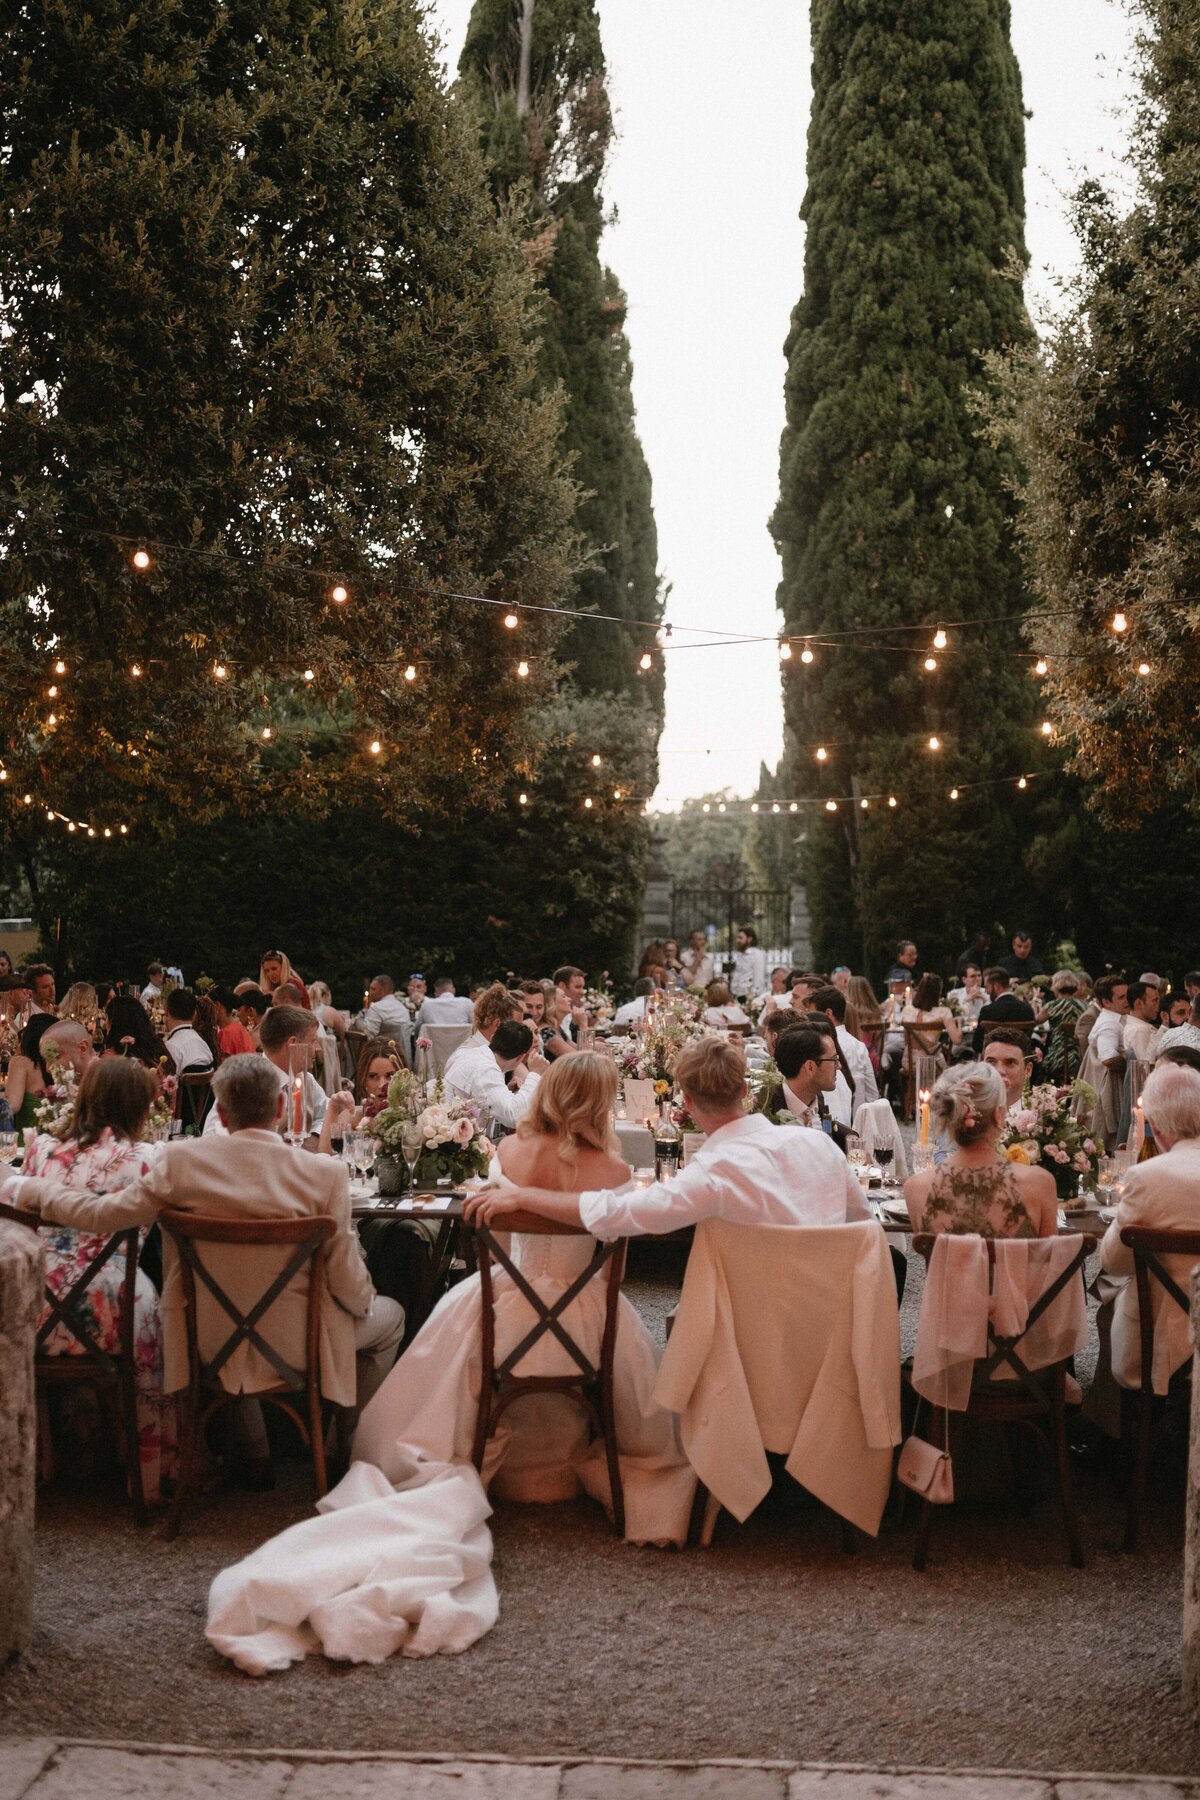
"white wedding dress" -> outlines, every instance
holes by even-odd
[[[583,1490],[609,1507],[610,1491],[602,1443],[589,1443],[587,1414],[557,1393],[526,1396],[508,1408],[487,1448],[483,1482],[470,1462],[481,1377],[481,1285],[477,1275],[449,1291],[364,1411],[354,1438],[352,1469],[308,1518],[217,1575],[210,1589],[206,1635],[212,1646],[251,1675],[280,1670],[314,1650],[338,1660],[380,1662],[398,1650],[411,1657],[463,1651],[491,1629],[498,1615],[486,1488],[510,1500],[549,1502],[573,1497]],[[680,1449],[675,1416],[657,1405],[652,1396],[659,1351],[632,1305],[621,1295],[614,1361],[614,1405],[629,1542],[683,1545],[697,1480]],[[591,1259],[590,1236],[514,1236],[509,1250],[514,1262],[542,1299],[551,1302],[566,1290]],[[504,1269],[493,1266],[497,1363],[519,1342],[533,1323],[532,1309]],[[594,1363],[599,1357],[604,1315],[604,1281],[594,1277],[561,1317],[565,1328]],[[575,1373],[578,1367],[549,1333],[518,1364],[517,1374]]]
[[[415,1453],[440,1462],[462,1464],[470,1461],[477,1416],[481,1373],[481,1283],[477,1275],[449,1291],[365,1409],[354,1438],[353,1454],[390,1476]],[[660,1352],[632,1304],[621,1295],[614,1355],[614,1408],[629,1542],[682,1545],[685,1539],[696,1481],[679,1444],[676,1419],[652,1398]],[[523,1502],[551,1502],[572,1498],[583,1490],[611,1508],[603,1444],[589,1441],[589,1420],[581,1405],[560,1394],[539,1394],[522,1397],[506,1409],[488,1443],[483,1468],[484,1485],[494,1497]],[[587,1266],[595,1246],[590,1235],[513,1235],[508,1254],[530,1285],[547,1304],[559,1298]],[[493,1262],[496,1364],[520,1342],[535,1322],[532,1309],[505,1269]],[[594,1365],[599,1361],[604,1322],[605,1281],[594,1276],[561,1317],[561,1323]],[[551,1333],[545,1332],[513,1370],[517,1376],[576,1374],[579,1367]]]

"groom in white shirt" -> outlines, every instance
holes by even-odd
[[[522,1007],[501,983],[494,983],[476,999],[474,1011],[475,1033],[448,1058],[444,1072],[445,1085],[485,1110],[489,1119],[512,1130],[530,1108],[541,1074],[550,1066],[540,1054],[520,1055],[512,1059],[504,1058],[505,1068],[493,1052],[492,1043],[500,1026],[519,1017]],[[514,1088],[507,1087],[505,1073],[513,1073]]]
[[[502,1225],[505,1214],[527,1210],[584,1229],[600,1239],[667,1233],[712,1216],[749,1224],[827,1226],[871,1217],[861,1190],[843,1155],[823,1132],[779,1128],[759,1114],[745,1114],[745,1062],[742,1048],[719,1038],[702,1038],[686,1044],[674,1071],[689,1113],[707,1139],[676,1178],[640,1189],[566,1194],[534,1188],[487,1190],[466,1203],[466,1217]]]

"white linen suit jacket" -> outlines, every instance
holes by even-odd
[[[1132,1226],[1155,1230],[1200,1231],[1200,1139],[1177,1142],[1172,1149],[1135,1166],[1127,1175],[1115,1217],[1100,1244],[1100,1264],[1107,1275],[1122,1281],[1114,1303],[1111,1346],[1113,1375],[1120,1386],[1137,1389],[1141,1387],[1139,1310],[1132,1251],[1120,1243],[1120,1232]],[[1155,1331],[1152,1382],[1155,1393],[1166,1393],[1171,1374],[1192,1355],[1188,1318],[1156,1280],[1150,1282],[1155,1319]],[[1170,1254],[1162,1259],[1165,1268],[1187,1293],[1193,1259]]]
[[[163,1208],[204,1216],[242,1221],[332,1217],[337,1230],[326,1246],[320,1337],[322,1393],[335,1403],[352,1406],[356,1400],[355,1317],[366,1317],[375,1294],[351,1220],[347,1169],[340,1161],[289,1147],[273,1129],[248,1129],[226,1136],[193,1139],[169,1145],[145,1177],[110,1195],[93,1196],[38,1177],[22,1181],[18,1204],[54,1222],[78,1229],[109,1231],[153,1222]],[[211,1245],[203,1250],[204,1261],[234,1303],[247,1311],[296,1248],[261,1249],[240,1245]],[[183,1286],[175,1250],[164,1234],[164,1284],[161,1304],[164,1338],[164,1388],[168,1393],[186,1386],[188,1375]],[[302,1366],[306,1326],[307,1272],[293,1280],[258,1325],[262,1336],[292,1364]],[[243,1341],[224,1365],[220,1377],[227,1391],[252,1393],[279,1384],[278,1371],[255,1347]],[[198,1322],[202,1354],[213,1355],[234,1327],[225,1310],[197,1283]]]

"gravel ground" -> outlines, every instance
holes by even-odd
[[[211,1652],[202,1638],[207,1585],[216,1572],[310,1509],[305,1463],[283,1459],[279,1489],[266,1496],[220,1494],[197,1502],[176,1545],[133,1526],[115,1491],[54,1484],[40,1498],[37,1634],[33,1654],[0,1677],[0,1735],[79,1735],[220,1746],[697,1758],[713,1756],[1190,1774],[1200,1768],[1200,1726],[1186,1722],[1179,1699],[1182,1501],[1177,1491],[1150,1509],[1138,1557],[1117,1556],[1122,1509],[1098,1473],[1077,1478],[1088,1567],[1072,1571],[1052,1502],[1022,1516],[1008,1509],[961,1510],[939,1522],[930,1569],[918,1576],[910,1567],[913,1525],[886,1521],[879,1541],[845,1557],[835,1521],[787,1483],[743,1528],[723,1519],[713,1551],[682,1554],[633,1549],[614,1541],[599,1510],[585,1501],[548,1508],[501,1506],[493,1521],[501,1611],[497,1628],[463,1657],[350,1668],[315,1659],[282,1675],[251,1681]],[[675,1293],[669,1251],[640,1257],[628,1289],[658,1333]],[[917,1295],[910,1281],[904,1333],[910,1339]]]

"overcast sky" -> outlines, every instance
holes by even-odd
[[[766,525],[776,497],[783,410],[783,340],[802,283],[804,160],[810,98],[808,7],[797,0],[598,0],[618,136],[605,191],[617,216],[606,235],[603,252],[627,291],[638,425],[653,479],[662,573],[673,586],[667,614],[675,625],[775,633],[779,564]],[[1128,68],[1133,29],[1120,0],[1012,0],[1013,32],[1027,107],[1027,237],[1033,263],[1030,296],[1034,310],[1053,299],[1054,281],[1076,266],[1063,197],[1084,170],[1115,181],[1127,136]],[[776,649],[770,644],[671,652],[657,806],[675,808],[684,797],[720,788],[751,792],[762,760],[774,764],[781,749],[781,699]],[[434,0],[429,14],[455,70],[472,0]]]

